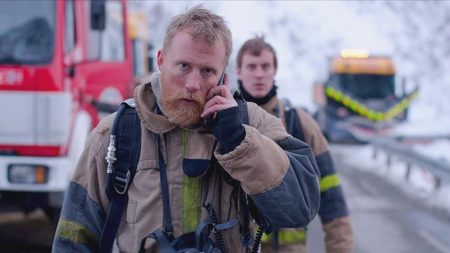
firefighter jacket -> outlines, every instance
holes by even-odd
[[[245,138],[235,149],[223,154],[213,135],[201,131],[184,129],[169,122],[165,116],[157,113],[156,99],[150,83],[137,86],[135,91],[136,109],[140,119],[142,132],[140,156],[135,177],[128,191],[128,203],[124,211],[113,247],[113,252],[138,252],[142,238],[163,227],[163,207],[158,166],[158,152],[154,134],[159,135],[161,150],[165,160],[169,187],[170,205],[175,236],[194,230],[199,220],[207,215],[200,202],[204,199],[214,207],[219,222],[225,222],[232,218],[237,218],[240,211],[238,203],[233,200],[233,188],[224,179],[225,174],[241,183],[242,188],[253,201],[257,209],[271,226],[294,227],[306,226],[314,217],[318,211],[320,199],[319,180],[319,172],[312,152],[308,145],[291,137],[286,132],[280,120],[266,112],[255,104],[248,103],[249,125],[243,125],[245,132]],[[99,239],[104,226],[106,212],[110,203],[105,193],[106,177],[106,154],[114,114],[105,119],[91,132],[66,194],[53,245],[53,252],[97,252]],[[244,252],[239,226],[223,231],[223,237],[229,252]],[[183,171],[185,166],[195,167],[209,166],[208,192],[203,192],[204,176],[196,177],[187,177]],[[146,252],[157,252],[156,241],[149,239],[146,245]],[[159,82],[159,75],[153,75],[150,82]],[[214,163],[210,162],[213,156],[218,160]]]
[[[353,252],[353,240],[351,224],[349,214],[339,178],[334,167],[332,159],[328,149],[328,144],[317,123],[308,113],[301,109],[296,109],[300,118],[301,126],[305,142],[310,145],[312,149],[319,167],[321,178],[320,185],[321,197],[319,213],[325,235],[326,253],[346,253]],[[306,252],[306,234],[304,229],[289,229],[287,228],[278,230],[278,253],[302,253]],[[272,99],[262,106],[265,110],[281,119],[285,125],[285,104],[275,96]],[[274,252],[274,247],[273,234],[264,237],[263,250],[264,253]]]

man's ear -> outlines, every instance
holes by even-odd
[[[157,61],[158,69],[161,69],[161,65],[163,64],[163,57],[164,59],[163,53],[161,48],[159,51],[158,49],[157,56]]]

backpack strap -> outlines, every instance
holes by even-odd
[[[289,100],[285,99],[283,99],[284,107],[285,118],[286,128],[287,132],[293,136],[294,137],[304,142],[305,142],[305,138],[300,118],[297,111],[291,104]]]
[[[270,229],[265,219],[256,207],[253,202],[243,190],[239,181],[230,178],[228,181],[232,181],[229,184],[236,188],[238,195],[239,200],[242,210],[242,218],[243,224],[241,225],[242,241],[243,246],[247,249],[249,248],[250,244],[252,244],[252,252],[256,252],[260,249],[261,243],[262,235],[267,229],[271,230]],[[247,103],[241,94],[237,91],[232,95],[237,102],[239,107],[242,123],[248,125],[250,120],[249,119],[248,108]],[[258,231],[253,239],[250,230],[250,224],[251,220],[250,213],[258,225]]]
[[[106,158],[108,164],[107,171],[108,178],[107,179],[106,193],[111,203],[110,203],[107,215],[100,239],[100,253],[110,253],[121,219],[124,208],[128,201],[128,194],[127,192],[135,174],[140,154],[141,135],[140,120],[135,109],[135,104],[133,98],[123,102],[119,108],[116,115],[111,132],[110,141]]]
[[[161,151],[160,144],[160,139],[159,135],[155,133],[155,137],[157,142],[158,154],[159,169],[161,189],[161,193],[163,202],[163,216],[164,232],[169,235],[169,238],[173,236],[174,231],[172,223],[171,211],[170,206],[170,197],[167,174],[165,161]]]
[[[235,91],[235,92],[233,95],[234,98],[238,104],[239,109],[242,123],[248,125],[249,123],[249,119],[247,103],[243,98],[241,94],[237,91]]]
[[[161,184],[161,192],[163,204],[163,222],[164,230],[158,229],[145,237],[141,240],[140,253],[145,251],[146,240],[149,238],[156,240],[160,252],[186,252],[180,250],[193,247],[202,252],[215,252],[212,244],[208,244],[208,240],[209,234],[213,231],[216,239],[219,252],[226,253],[225,243],[220,232],[223,230],[228,229],[238,224],[238,220],[232,219],[219,225],[213,208],[209,203],[203,206],[208,210],[208,217],[199,223],[195,232],[186,233],[177,238],[174,237],[174,232],[171,215],[170,206],[170,201],[168,181],[165,161],[160,148],[160,136],[155,133],[155,137],[157,144],[160,180]],[[207,187],[208,183],[205,184],[207,192]]]

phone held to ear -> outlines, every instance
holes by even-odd
[[[203,126],[206,128],[210,128],[212,125],[212,123],[216,115],[216,113],[213,114],[215,115],[210,115],[209,117],[205,118],[203,122]],[[217,86],[224,85],[225,72],[223,72],[217,84]]]
[[[217,86],[224,85],[224,81],[225,73],[224,71],[221,76],[217,85]]]

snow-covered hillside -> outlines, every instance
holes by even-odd
[[[406,79],[407,89],[412,90],[416,85],[420,87],[420,94],[413,106],[418,108],[411,110],[420,114],[425,111],[420,108],[425,107],[428,116],[435,120],[450,115],[450,76],[448,72],[450,65],[450,35],[450,1],[271,1],[131,1],[130,7],[148,12],[151,39],[156,47],[160,46],[169,18],[189,7],[200,3],[225,17],[233,33],[234,51],[236,52],[242,43],[256,34],[264,34],[267,40],[274,45],[279,57],[279,68],[276,80],[279,87],[279,94],[290,99],[297,105],[313,108],[312,95],[312,83],[326,79],[328,58],[339,53],[342,48],[365,48],[375,54],[392,56],[397,64],[398,76]],[[233,77],[235,66],[235,55],[232,56],[228,72]]]

